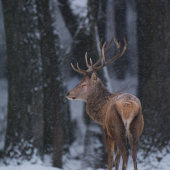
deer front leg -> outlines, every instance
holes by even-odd
[[[114,147],[114,140],[112,139],[108,136],[107,135],[107,140],[108,154],[108,170],[112,170],[113,165],[113,161]]]

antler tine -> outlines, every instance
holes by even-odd
[[[88,62],[87,56],[87,52],[86,51],[85,56],[86,65],[89,69],[90,66]]]
[[[114,39],[117,47],[117,52],[115,57],[111,59],[107,62],[103,62],[103,64],[101,66],[97,67],[94,68],[95,71],[98,71],[99,70],[113,61],[114,61],[119,58],[123,55],[126,49],[127,45],[125,38],[124,41],[124,47],[121,53],[120,52],[120,43],[118,43],[116,39]],[[103,54],[104,56],[104,48],[102,52]]]
[[[92,60],[90,57],[90,62],[92,67],[93,67]]]
[[[117,49],[120,48],[121,43],[118,43],[115,37],[114,40],[114,41],[116,45]]]
[[[126,49],[127,45],[126,39],[124,37],[124,47],[122,51],[121,56],[123,55]]]
[[[79,66],[77,62],[77,66],[78,70],[82,72],[82,74],[86,74],[86,70],[79,69],[81,68]]]
[[[106,41],[103,45],[102,50],[101,49],[103,60],[103,65],[105,62],[105,56],[104,51],[105,53],[105,49]]]
[[[77,67],[80,72],[81,70],[79,67],[79,66],[77,62]]]
[[[103,58],[102,51],[102,47],[104,46],[101,46],[103,39],[103,37],[100,41],[100,49],[101,55],[99,59],[93,66],[95,67],[96,66],[100,63]],[[109,45],[103,50],[105,51],[109,48],[113,40],[113,37],[110,42],[109,41]]]
[[[99,59],[94,65],[94,67],[98,65],[101,61],[103,57],[102,56],[102,44],[103,38],[101,38],[99,48],[100,46],[100,54],[101,52],[100,56],[101,55]]]
[[[78,64],[77,62],[78,69],[75,68],[71,62],[71,65],[74,71],[75,71],[84,75],[86,74],[86,71],[85,70],[81,70],[78,65]]]
[[[105,51],[109,48],[113,40],[113,37],[110,42],[106,48],[105,47]]]

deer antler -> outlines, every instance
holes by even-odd
[[[71,62],[71,65],[73,69],[74,70],[79,73],[83,74],[84,76],[86,74],[86,70],[81,70],[78,65],[78,62],[77,64],[78,68],[77,66],[78,69],[75,68]]]
[[[120,48],[121,44],[117,42],[118,41],[114,38],[115,43],[117,48],[117,51],[116,56],[111,59],[107,62],[105,62],[105,54],[104,54],[105,52],[110,46],[113,40],[113,38],[112,38],[108,46],[105,49],[106,42],[105,42],[102,47],[101,44],[102,44],[102,40],[101,38],[100,45],[100,51],[101,55],[98,61],[94,64],[92,64],[92,61],[90,57],[90,62],[91,66],[89,65],[87,57],[87,52],[85,53],[85,57],[86,65],[88,68],[88,70],[84,70],[80,69],[78,63],[77,64],[77,70],[72,64],[71,62],[71,65],[72,67],[75,71],[80,73],[84,75],[84,76],[94,71],[97,71],[101,69],[113,61],[114,61],[121,57],[124,53],[126,49],[127,45],[125,38],[124,41],[124,47],[122,51],[123,52],[120,52]],[[97,67],[96,66],[103,60],[103,64]]]
[[[102,48],[103,63],[102,65],[98,67],[94,67],[94,70],[97,71],[101,69],[105,66],[112,62],[113,61],[114,61],[121,57],[124,53],[126,49],[127,45],[125,38],[124,41],[124,47],[121,53],[120,52],[120,48],[121,44],[117,42],[117,41],[114,37],[115,44],[116,42],[117,51],[116,56],[108,61],[109,62],[105,62],[105,56],[104,51],[105,43]]]

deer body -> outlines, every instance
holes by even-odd
[[[89,68],[90,72],[88,71],[81,73],[86,73],[80,83],[67,94],[67,98],[71,100],[82,100],[86,102],[86,110],[88,115],[97,123],[101,124],[105,132],[107,142],[108,152],[108,170],[112,170],[113,164],[114,142],[117,146],[117,151],[115,161],[115,170],[119,169],[120,156],[122,156],[123,160],[122,170],[126,170],[127,166],[128,158],[129,154],[127,146],[127,140],[128,138],[132,151],[132,156],[134,165],[134,169],[137,170],[137,161],[136,163],[138,141],[143,129],[144,125],[142,110],[140,102],[138,98],[132,95],[125,93],[119,93],[111,94],[105,87],[101,81],[96,74],[94,65],[91,64],[92,67],[89,66],[87,62],[86,63]],[[78,71],[83,71],[79,68],[78,66]],[[104,47],[103,50],[102,52],[104,56]],[[119,57],[121,56],[119,53]]]

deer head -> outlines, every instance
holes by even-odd
[[[102,39],[100,42],[100,51],[101,55],[98,61],[94,64],[93,63],[91,57],[90,59],[90,63],[89,65],[87,57],[87,53],[86,51],[85,57],[86,65],[88,69],[86,70],[84,70],[80,69],[78,63],[77,64],[77,69],[71,64],[72,68],[77,72],[83,75],[83,77],[76,87],[74,87],[71,91],[67,93],[67,98],[70,100],[81,100],[86,102],[89,95],[94,93],[98,88],[98,85],[103,86],[102,82],[101,81],[98,77],[96,72],[104,67],[113,61],[121,57],[124,53],[126,49],[127,43],[126,45],[126,41],[124,38],[124,47],[121,53],[120,50],[120,42],[119,44],[115,38],[114,40],[117,48],[117,52],[115,57],[106,62],[105,60],[105,56],[104,52],[109,48],[113,40],[113,38],[105,49],[106,41],[101,47]],[[98,66],[101,62],[102,60],[102,64],[99,66]]]

